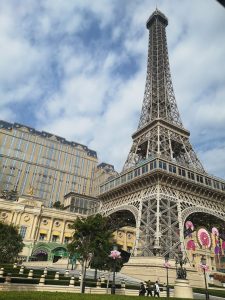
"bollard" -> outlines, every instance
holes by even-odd
[[[45,267],[44,270],[43,275],[47,275],[47,271],[48,273],[47,268],[48,267]]]
[[[125,289],[126,285],[124,278],[123,280],[122,278],[121,283],[121,289]]]
[[[0,278],[2,278],[4,274],[4,268],[1,268],[0,271]]]
[[[69,270],[66,270],[64,274],[64,277],[69,277],[70,275],[69,274]]]
[[[96,287],[101,288],[101,279],[99,277],[96,283]]]
[[[41,275],[40,282],[39,280],[39,285],[45,285],[45,275]]]
[[[20,268],[19,274],[22,274],[20,275],[24,274],[24,266],[22,264]]]
[[[11,273],[8,273],[6,277],[5,278],[5,282],[3,283],[7,284],[10,284],[11,282]]]
[[[33,270],[29,270],[28,277],[28,278],[32,279],[33,277]]]
[[[57,272],[56,271],[54,280],[59,280],[59,272]]]
[[[105,276],[103,274],[101,277],[101,283],[105,283]]]
[[[72,276],[70,280],[69,285],[70,287],[74,287],[75,281],[74,277]]]
[[[13,265],[13,269],[16,269],[17,267],[17,263],[14,263]]]
[[[80,272],[79,277],[79,282],[81,282],[81,278],[82,274]]]

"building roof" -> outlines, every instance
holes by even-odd
[[[102,162],[103,163],[98,164],[97,167],[98,169],[107,168],[113,171],[114,171],[114,166],[110,164]]]
[[[31,127],[18,123],[11,123],[1,120],[0,121],[0,129],[10,130],[11,131],[13,129],[26,128],[29,132],[31,134],[40,136],[40,137],[48,139],[52,137],[55,137],[56,141],[63,144],[68,145],[75,148],[79,146],[80,147],[85,151],[86,151],[87,155],[92,157],[97,158],[97,152],[88,148],[88,147],[82,144],[75,142],[71,141],[67,141],[65,138],[43,131],[39,131]]]

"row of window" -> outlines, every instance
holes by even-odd
[[[218,181],[193,172],[174,165],[161,160],[154,160],[149,163],[144,165],[129,172],[113,180],[112,180],[105,184],[100,187],[100,192],[102,193],[107,191],[112,188],[124,183],[128,182],[134,178],[143,175],[148,172],[154,169],[158,168],[177,175],[180,176],[184,177],[196,182],[209,186],[213,188],[218,189],[225,191],[225,183],[220,182]]]
[[[21,226],[20,229],[20,234],[23,239],[25,238],[27,230],[27,227],[25,226]],[[40,233],[39,238],[40,241],[46,240],[47,238],[47,234]],[[53,242],[59,242],[59,235],[52,235],[51,240]],[[64,237],[64,243],[66,244],[70,242],[71,240],[71,238],[69,237]]]
[[[51,242],[59,242],[60,240],[58,235],[52,235],[51,240]],[[47,234],[45,234],[41,233],[39,236],[39,240],[42,241],[48,240],[47,239]],[[63,242],[64,244],[68,244],[71,240],[71,237],[64,237],[64,241]]]
[[[4,181],[4,188],[8,190],[11,185],[16,185],[19,181],[23,185],[19,186],[20,192],[23,193],[26,191],[28,183],[35,187],[35,192],[37,196],[43,199],[47,199],[51,202],[53,198],[57,201],[66,194],[71,191],[75,191],[79,193],[90,194],[90,186],[93,179],[90,177],[93,175],[88,173],[89,168],[94,168],[94,164],[92,164],[89,160],[87,166],[86,171],[83,172],[85,176],[90,176],[88,177],[83,177],[68,173],[61,172],[57,170],[49,168],[43,168],[43,167],[23,162],[19,162],[9,158],[4,159],[4,165],[2,166],[4,171],[1,173],[0,171],[0,181]],[[49,191],[51,194],[51,199],[49,199]],[[46,186],[49,185],[47,192],[46,190]]]
[[[84,198],[76,197],[72,197],[70,207],[70,211],[78,213],[87,215],[89,214],[97,211],[99,205],[98,202]]]
[[[4,155],[12,157],[19,160],[23,160],[29,162],[37,164],[40,164],[47,168],[55,168],[60,170],[63,171],[74,174],[80,174],[83,176],[88,176],[91,171],[90,166],[90,160],[85,158],[81,158],[77,156],[70,156],[66,153],[63,157],[60,152],[52,152],[53,157],[47,157],[43,156],[41,149],[37,150],[36,148],[30,155],[26,150],[25,153],[18,153],[11,149],[5,148],[0,151],[1,154]]]
[[[74,146],[77,144],[70,145],[64,144],[59,141],[51,141],[47,139],[46,140],[46,136],[43,132],[43,137],[41,136],[35,135],[29,133],[23,132],[19,130],[14,130],[13,135],[11,134],[5,133],[5,136],[7,136],[10,138],[14,138],[17,142],[14,143],[14,149],[19,151],[23,150],[23,147],[21,147],[21,140],[23,143],[23,145],[29,143],[35,143],[38,145],[42,145],[56,151],[59,150],[65,151],[73,155],[79,155],[86,156],[89,149],[85,146],[84,147],[80,145]]]

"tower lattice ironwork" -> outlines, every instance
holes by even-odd
[[[189,132],[183,128],[181,120],[177,106],[173,89],[170,71],[166,35],[166,28],[168,21],[164,14],[157,10],[150,16],[147,22],[147,27],[149,31],[149,42],[148,55],[147,74],[144,98],[141,115],[137,131],[133,136],[133,144],[124,166],[124,171],[138,163],[139,161],[154,157],[163,157],[177,163],[203,171],[203,167],[192,147],[189,141]]]
[[[147,28],[149,32],[149,40],[147,74],[143,105],[140,120],[137,131],[133,135],[133,144],[121,174],[103,184],[100,189],[101,213],[107,215],[122,212],[129,217],[129,213],[134,216],[136,224],[136,240],[132,255],[139,256],[168,255],[173,256],[179,244],[184,245],[184,222],[192,214],[201,212],[214,216],[225,222],[225,181],[207,174],[192,147],[189,141],[189,132],[183,127],[177,106],[173,90],[169,65],[166,35],[167,18],[157,9],[147,21]]]

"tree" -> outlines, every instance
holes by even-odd
[[[15,190],[1,190],[0,193],[0,198],[13,201],[17,201],[19,197],[17,189]]]
[[[60,201],[56,201],[53,205],[52,207],[58,209],[63,210],[64,209],[64,205],[63,204],[62,205]]]
[[[18,232],[18,230],[15,226],[6,224],[1,222],[0,223],[0,263],[8,263],[14,261],[15,259],[18,255],[18,253],[22,251],[24,245],[22,241],[22,238]]]
[[[86,272],[86,268],[88,264],[92,264],[92,266],[103,266],[104,259],[108,258],[109,253],[112,248],[113,242],[112,230],[108,227],[108,218],[103,217],[99,214],[93,216],[89,216],[86,218],[77,218],[71,226],[71,228],[75,230],[72,241],[68,246],[68,250],[71,255],[79,254],[79,260],[82,266],[81,291],[84,292],[84,283]],[[103,261],[100,264],[100,259]]]

